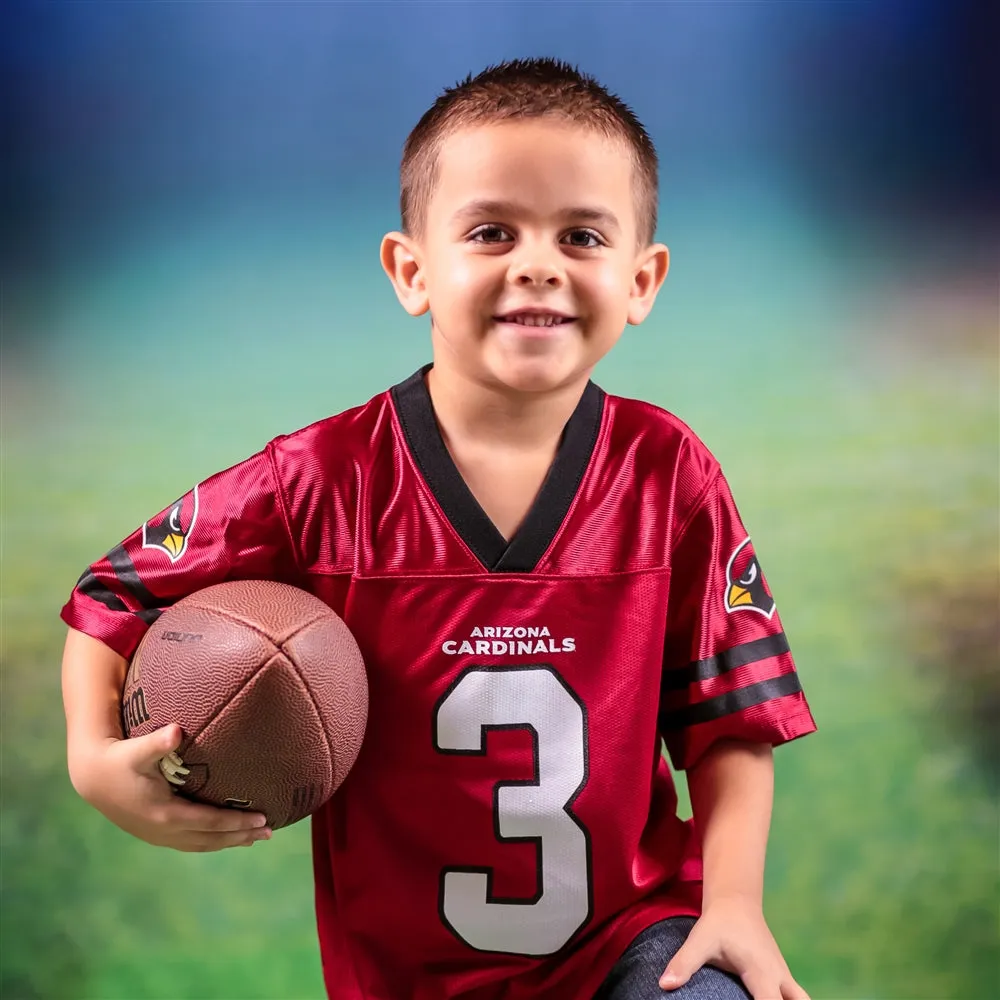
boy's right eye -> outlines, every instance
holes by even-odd
[[[508,235],[506,231],[500,226],[493,224],[487,224],[477,228],[470,234],[469,239],[475,242],[486,243],[498,243],[503,242]]]

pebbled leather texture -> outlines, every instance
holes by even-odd
[[[140,736],[173,722],[181,726],[184,738],[177,752],[188,772],[177,791],[203,802],[263,812],[273,830],[295,823],[316,810],[331,797],[347,775],[360,749],[367,721],[368,689],[364,664],[356,642],[342,619],[318,597],[287,584],[261,580],[226,582],[197,591],[166,610],[146,633],[130,664],[123,691],[123,728],[128,737]]]

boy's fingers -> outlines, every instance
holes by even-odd
[[[194,803],[179,798],[172,802],[168,821],[173,822],[185,829],[197,833],[224,834],[266,827],[266,818],[263,814]]]
[[[805,990],[795,981],[789,977],[784,983],[782,989],[782,994],[783,1000],[810,1000],[809,996]]]
[[[179,849],[183,851],[193,853],[207,853],[235,847],[251,846],[259,840],[269,838],[261,836],[259,831],[241,831],[237,832],[201,834],[188,838],[187,842]]]
[[[746,989],[754,1000],[783,1000],[782,988],[779,980],[765,971],[755,970],[742,974],[741,978]]]
[[[679,949],[669,963],[659,981],[660,987],[667,990],[677,989],[689,980],[692,975],[705,964],[707,957],[693,931],[684,945]]]

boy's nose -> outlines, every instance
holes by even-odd
[[[540,249],[534,252],[524,253],[518,259],[511,262],[509,273],[509,280],[513,283],[521,286],[546,285],[557,287],[563,283],[564,277],[562,269],[554,254]]]

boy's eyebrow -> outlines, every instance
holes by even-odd
[[[452,217],[454,222],[460,222],[468,218],[496,216],[507,216],[524,213],[524,208],[511,201],[480,199],[468,203],[460,208]],[[595,224],[609,229],[620,230],[620,225],[615,215],[609,210],[594,206],[581,206],[567,209],[560,213],[564,218]]]

